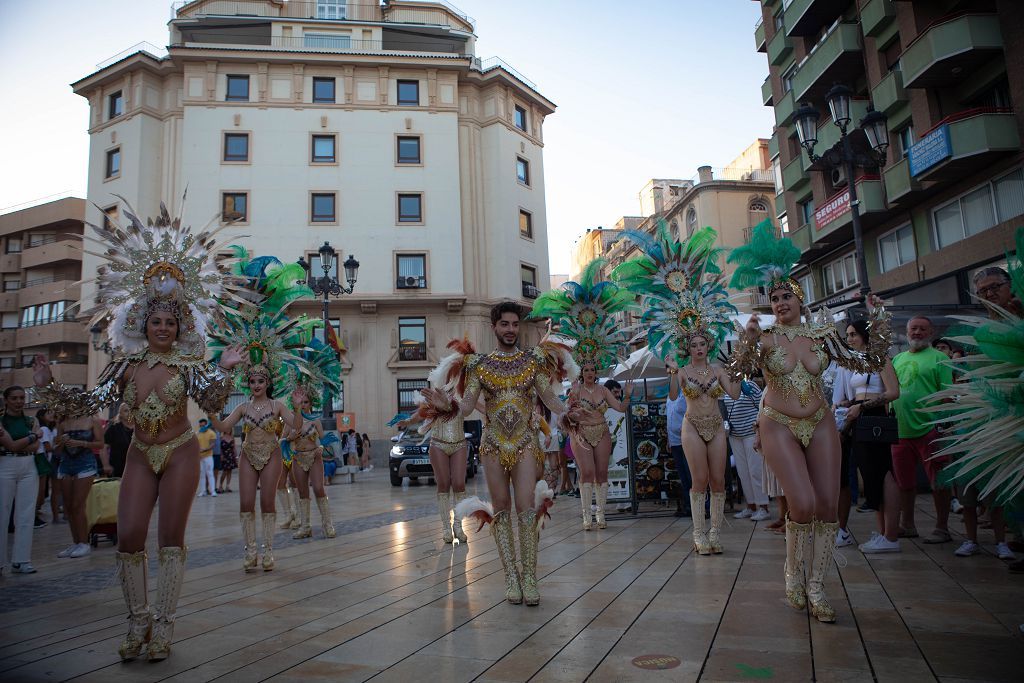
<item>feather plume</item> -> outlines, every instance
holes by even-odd
[[[788,237],[778,237],[770,220],[766,219],[753,228],[750,243],[733,249],[728,258],[728,262],[737,265],[729,285],[733,288],[742,290],[765,285],[782,278],[788,277],[792,269],[801,257],[801,252]]]
[[[455,507],[455,516],[463,518],[474,518],[479,524],[477,531],[478,532],[487,524],[493,522],[494,512],[493,506],[488,502],[482,500],[475,496],[471,496],[460,501]]]
[[[534,494],[534,507],[536,514],[534,525],[539,525],[543,529],[545,525],[545,518],[550,519],[551,517],[549,510],[554,504],[554,493],[546,481],[542,479],[536,483]]]

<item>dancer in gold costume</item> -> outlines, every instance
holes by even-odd
[[[468,415],[474,410],[479,398],[483,395],[487,420],[482,436],[480,454],[494,511],[491,527],[505,572],[507,600],[515,604],[538,605],[540,600],[536,575],[539,523],[535,492],[544,455],[538,437],[540,419],[533,407],[538,399],[554,413],[562,414],[566,408],[559,398],[559,385],[566,377],[575,378],[578,371],[567,346],[544,340],[535,348],[525,351],[518,348],[521,313],[518,304],[507,301],[493,306],[490,317],[498,348],[489,355],[465,354],[461,360],[459,386],[454,394],[462,397],[457,403],[441,388],[425,388],[422,393],[440,413]],[[517,570],[510,513],[512,500],[508,491],[512,484],[518,520],[522,575]],[[458,506],[465,511],[468,500]]]

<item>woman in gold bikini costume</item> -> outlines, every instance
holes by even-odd
[[[296,493],[299,497],[300,526],[293,536],[293,540],[312,537],[309,491],[311,486],[320,513],[322,529],[326,538],[334,538],[336,534],[330,513],[329,502],[324,485],[323,447],[320,442],[324,435],[319,415],[313,414],[314,406],[308,394],[301,402],[302,424],[298,430],[291,430],[289,438],[289,446],[293,453],[292,459],[291,472],[296,484]]]
[[[797,610],[809,606],[813,616],[823,622],[835,622],[836,614],[824,595],[824,580],[833,556],[837,526],[841,448],[829,400],[824,394],[822,377],[831,361],[859,373],[878,372],[885,366],[890,342],[889,319],[877,297],[868,296],[870,343],[864,352],[855,351],[847,345],[827,311],[818,318],[801,319],[805,296],[799,284],[787,275],[801,254],[788,238],[777,239],[770,223],[766,222],[756,227],[750,244],[733,250],[729,260],[739,264],[730,284],[739,290],[762,285],[768,292],[776,322],[762,330],[755,315],[746,326],[729,364],[730,375],[736,380],[762,370],[767,384],[757,427],[764,458],[785,491],[789,508],[786,530],[787,553],[785,579],[787,600]],[[803,566],[805,546],[809,546],[810,569],[805,581]]]
[[[580,480],[579,487],[583,518],[583,529],[588,531],[592,529],[591,510],[591,498],[596,494],[595,520],[598,529],[606,529],[605,508],[608,489],[608,469],[612,448],[611,434],[604,416],[608,408],[624,413],[628,410],[632,383],[628,381],[624,384],[623,401],[617,400],[605,386],[597,383],[597,370],[595,361],[581,362],[581,381],[574,384],[568,396],[568,411],[565,423],[572,440],[572,446]]]
[[[292,397],[292,404],[298,407],[291,413],[282,402],[273,398],[272,372],[267,365],[255,364],[250,367],[246,375],[250,399],[240,405],[222,422],[213,412],[207,415],[217,431],[231,430],[241,419],[244,432],[239,471],[240,517],[245,545],[243,568],[247,572],[255,570],[258,562],[255,527],[256,490],[259,485],[263,538],[262,567],[264,571],[274,570],[273,540],[276,524],[275,494],[283,469],[280,439],[286,425],[296,430],[302,430],[302,416],[298,410],[306,396],[298,388]]]
[[[195,236],[161,205],[161,215],[146,227],[130,209],[123,212],[130,224],[127,228],[94,226],[108,263],[98,270],[98,305],[90,311],[94,324],[105,320],[114,358],[97,379],[97,386],[89,391],[61,386],[53,380],[45,357],[36,356],[34,378],[39,398],[68,416],[91,415],[121,400],[129,407],[135,427],[125,466],[118,503],[118,573],[129,614],[129,631],[118,649],[123,660],[136,658],[146,646],[149,660],[163,660],[169,655],[176,608],[183,579],[186,556],[185,531],[199,476],[199,448],[187,416],[187,398],[191,397],[204,410],[215,412],[222,408],[231,390],[229,371],[242,360],[238,347],[227,348],[216,365],[203,359],[208,322],[220,315],[219,297],[238,296],[240,286],[215,259],[214,231]],[[158,500],[159,575],[152,613],[148,602],[146,540],[150,517]]]

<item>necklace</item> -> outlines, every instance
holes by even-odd
[[[258,404],[254,402],[250,402],[250,405],[257,414],[262,413],[269,409],[270,405],[272,404],[268,401],[262,404]]]
[[[694,372],[701,376],[706,377],[710,374],[712,370],[711,366],[706,366],[703,370],[695,368],[692,364],[690,367],[693,368]]]

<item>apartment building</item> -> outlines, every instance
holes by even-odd
[[[481,60],[476,54],[474,20],[444,1],[310,0],[193,1],[173,5],[167,57],[138,52],[108,64],[72,85],[90,104],[89,200],[117,217],[116,193],[129,199],[143,216],[154,213],[162,200],[175,212],[183,209],[185,220],[200,227],[215,216],[234,221],[227,233],[247,236],[244,243],[255,254],[273,254],[288,262],[304,256],[321,275],[317,249],[327,241],[338,251],[333,274],[345,279],[337,264],[353,256],[361,263],[354,294],[330,300],[330,319],[347,349],[343,397],[337,397],[336,408],[355,414],[359,430],[379,435],[395,412],[407,410],[450,339],[467,333],[483,352],[494,347],[487,312],[495,301],[514,298],[527,307],[549,284],[542,125],[555,107],[532,82],[499,59]],[[311,300],[295,307],[319,318],[321,304]],[[531,327],[525,334],[528,344],[538,336]],[[93,378],[103,359],[90,363]],[[86,256],[86,271],[96,265]]]
[[[634,227],[652,234],[660,221],[664,221],[677,239],[685,239],[700,227],[711,226],[718,232],[718,245],[727,249],[742,245],[749,241],[753,226],[773,216],[772,207],[775,188],[775,177],[770,165],[767,139],[758,139],[725,167],[717,169],[702,165],[694,178],[676,183],[678,190],[674,195],[669,191],[660,211],[645,217]],[[627,240],[619,240],[606,251],[610,269],[623,262],[637,256],[639,252],[634,243]],[[767,303],[763,293],[752,290],[737,298],[737,308],[749,312],[756,306],[763,307]],[[657,181],[651,181],[640,194],[644,196],[649,188],[657,187]],[[733,266],[722,263],[727,276],[732,274]]]
[[[0,276],[3,282],[0,303],[0,388],[13,385],[32,386],[32,364],[36,354],[42,353],[50,359],[52,373],[57,380],[67,384],[84,387],[86,383],[89,336],[86,326],[76,321],[75,305],[79,300],[82,271],[81,242],[73,236],[84,233],[85,199],[69,197],[0,215],[0,238],[2,245],[0,256]]]
[[[851,135],[864,136],[856,127],[871,107],[886,115],[890,143],[882,166],[856,169],[855,180],[863,229],[864,256],[870,288],[893,302],[903,317],[923,309],[937,316],[970,307],[969,278],[978,268],[1001,262],[1024,213],[1021,140],[1024,133],[1024,42],[1024,4],[991,0],[934,0],[930,2],[881,0],[759,0],[762,16],[755,29],[756,49],[768,56],[769,74],[762,87],[763,102],[775,110],[776,127],[770,145],[777,183],[774,213],[804,253],[796,273],[813,301],[843,308],[860,287],[846,174],[811,162],[798,143],[793,114],[805,102],[822,112],[817,133],[817,155],[840,142],[840,133],[828,114],[826,94],[837,82],[853,89]]]

